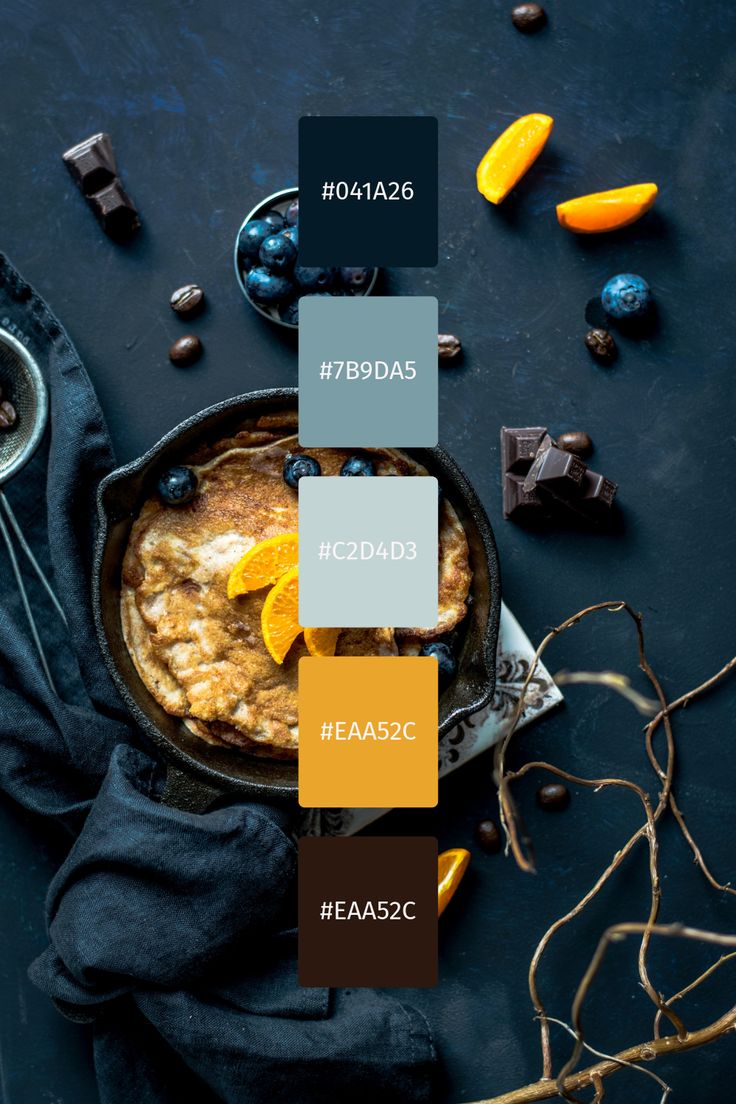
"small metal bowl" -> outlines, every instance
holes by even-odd
[[[261,218],[271,211],[277,211],[283,215],[288,207],[298,196],[298,188],[292,187],[274,193],[257,204],[244,219],[237,232],[233,253],[233,261],[237,282],[246,300],[253,309],[270,321],[291,330],[298,330],[298,324],[290,323],[281,318],[277,307],[258,304],[248,295],[238,256],[238,242],[240,234],[245,225],[252,220]],[[363,296],[370,295],[374,290],[378,277],[379,269],[375,267],[366,289],[355,294]]]

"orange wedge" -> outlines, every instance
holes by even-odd
[[[470,860],[470,851],[460,848],[455,848],[442,852],[438,857],[438,916],[442,914],[455,892],[466,870]]]
[[[296,638],[302,630],[298,620],[298,566],[294,566],[285,572],[268,593],[261,612],[261,624],[263,639],[270,654],[276,663],[281,665]]]
[[[631,224],[636,221],[652,207],[659,191],[655,183],[642,183],[579,197],[560,204],[556,207],[558,221],[562,227],[577,233],[597,233],[611,231]]]
[[[270,538],[257,543],[236,563],[229,575],[227,593],[229,599],[277,582],[286,571],[298,563],[298,533],[289,533]]]
[[[303,629],[305,642],[310,655],[321,657],[334,657],[340,629],[335,628],[307,628]]]
[[[478,191],[493,204],[498,204],[505,198],[527,171],[541,152],[553,127],[553,118],[544,114],[529,114],[517,119],[499,136],[483,157],[477,168],[476,177]]]

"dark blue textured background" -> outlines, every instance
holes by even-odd
[[[438,295],[442,328],[462,336],[464,365],[441,372],[441,439],[470,473],[497,529],[506,598],[532,637],[589,602],[623,596],[645,613],[652,661],[672,697],[699,683],[736,650],[734,585],[734,188],[736,58],[730,48],[736,26],[733,6],[658,0],[642,5],[549,3],[550,26],[532,39],[516,33],[505,3],[466,0],[250,5],[163,0],[61,6],[53,0],[5,0],[0,47],[2,79],[0,244],[68,327],[98,390],[122,461],[134,456],[187,414],[235,392],[296,381],[295,344],[244,306],[231,270],[232,239],[243,216],[261,196],[296,181],[297,120],[301,114],[436,114],[440,125],[440,262],[435,269],[391,272],[388,291]],[[640,820],[634,797],[584,793],[558,818],[537,813],[529,781],[520,798],[539,853],[540,875],[525,878],[503,859],[476,854],[461,891],[441,923],[441,986],[410,998],[430,1015],[448,1068],[447,1102],[474,1100],[539,1076],[537,1037],[526,994],[526,962],[546,923],[575,900]],[[46,883],[63,854],[64,842],[5,802],[1,812],[0,876],[7,901],[0,918],[0,1083],[4,1104],[96,1104],[85,1031],[62,1020],[25,979],[26,965],[45,945],[41,910]],[[623,531],[611,536],[551,530],[534,536],[500,520],[497,437],[501,423],[587,429],[596,442],[596,464],[620,483]],[[732,685],[678,719],[681,802],[717,874],[726,881],[735,870]],[[583,775],[627,774],[649,784],[637,714],[602,691],[574,688],[564,709],[521,738],[525,753],[551,756]],[[127,250],[104,239],[59,158],[71,143],[102,127],[111,132],[126,185],[140,206],[145,229]],[[540,980],[550,1011],[565,1019],[578,975],[607,919],[644,919],[647,873],[641,853],[587,915],[558,938]],[[611,273],[641,271],[658,297],[658,325],[646,341],[621,341],[621,358],[610,371],[593,365],[582,345],[585,305]],[[501,127],[528,110],[549,112],[557,124],[543,157],[501,209],[490,208],[474,191],[475,164]],[[592,1044],[609,1051],[648,1037],[652,1014],[636,982],[634,944],[616,950],[592,997],[587,1022]],[[653,178],[661,187],[657,208],[641,224],[613,236],[581,239],[557,227],[554,202],[587,191]],[[472,846],[473,824],[494,805],[489,761],[482,758],[444,783],[437,812],[391,815],[376,830],[437,833],[441,846]],[[707,890],[677,834],[663,829],[663,918],[733,929],[736,902]],[[555,644],[550,669],[610,667],[637,676],[632,633],[624,619],[603,615]],[[689,1104],[711,1104],[736,1070],[735,1038],[657,1067]],[[198,366],[183,372],[168,364],[167,345],[184,330],[167,306],[170,291],[190,279],[203,283],[211,305],[196,327],[208,350]],[[716,955],[670,942],[652,950],[652,975],[665,992],[675,991]],[[691,1003],[686,1022],[694,1027],[734,1001],[734,970],[729,966]],[[656,1085],[628,1071],[610,1080],[607,1099],[635,1104],[657,1100]]]

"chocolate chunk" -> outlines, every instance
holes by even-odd
[[[524,478],[528,472],[542,442],[547,435],[546,427],[509,428],[501,427],[501,457],[504,517],[508,519],[527,521],[547,516],[547,511],[545,505],[535,490],[525,491],[524,486]]]
[[[601,507],[604,511],[612,506],[618,487],[616,483],[597,473],[587,470],[582,482],[580,495],[575,497],[574,502],[586,510],[594,509]]]
[[[89,196],[108,186],[118,175],[110,137],[104,133],[98,133],[84,140],[68,150],[63,155],[63,159],[73,179],[85,196]]]
[[[560,495],[565,498],[575,494],[579,489],[586,471],[586,466],[580,458],[556,447],[551,438],[546,437],[540,446],[537,455],[524,480],[524,489],[528,492],[539,489],[547,489]]]
[[[114,181],[106,187],[87,197],[88,201],[105,231],[109,236],[118,240],[126,240],[140,225],[140,220],[136,208],[118,180]]]
[[[547,516],[549,511],[544,501],[535,490],[527,491],[524,487],[524,480],[523,476],[506,473],[503,477],[503,514],[506,519],[521,520],[530,520]]]
[[[512,428],[503,427],[501,431],[501,456],[504,518],[526,521],[550,517],[563,506],[590,521],[601,521],[609,513],[617,491],[617,485],[603,476],[588,469],[579,456],[570,447],[571,441],[566,441],[567,449],[560,448],[543,427]],[[586,434],[570,433],[562,436],[574,439],[574,444],[582,449],[592,447]]]
[[[117,240],[126,240],[140,225],[138,213],[132,201],[123,188],[118,178],[115,159],[109,134],[97,133],[63,153],[63,159],[70,173],[92,208],[106,233]]]
[[[547,432],[546,427],[537,427],[517,428],[501,427],[501,452],[502,472],[520,475],[526,475]]]
[[[560,491],[560,487],[549,484],[535,484],[534,490],[544,502],[549,496],[568,509],[589,521],[601,521],[608,515],[617,491],[617,484],[598,473],[586,469],[579,488],[572,492]]]

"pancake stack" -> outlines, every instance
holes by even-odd
[[[233,745],[251,754],[293,759],[298,753],[297,702],[298,660],[307,653],[300,635],[281,666],[271,658],[262,639],[260,617],[267,589],[228,600],[227,581],[232,567],[256,542],[298,529],[298,493],[284,482],[282,474],[286,453],[299,451],[297,436],[282,436],[265,418],[253,429],[245,430],[193,456],[190,463],[198,478],[198,493],[188,505],[174,508],[153,497],[145,502],[132,528],[123,566],[121,617],[126,644],[139,674],[150,693],[168,713],[182,718],[192,732],[210,743]],[[423,644],[453,630],[464,618],[471,577],[466,535],[452,505],[444,499],[439,506],[439,618],[435,629],[390,628],[341,630],[336,655],[385,655],[416,654]],[[424,476],[426,470],[397,449],[368,450],[375,464],[377,476]],[[338,474],[350,451],[338,449],[309,449],[327,476]]]

